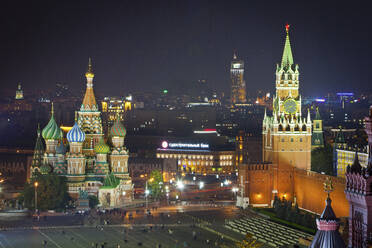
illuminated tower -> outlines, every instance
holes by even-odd
[[[312,149],[318,148],[320,147],[324,147],[323,131],[322,126],[322,120],[319,111],[318,107],[316,110],[315,120],[314,118],[313,122],[313,126],[312,141]]]
[[[83,153],[83,143],[86,137],[84,132],[80,129],[79,125],[75,121],[75,123],[71,130],[67,134],[67,139],[69,143],[70,149],[66,155],[67,165],[67,176],[71,182],[72,181],[81,182],[85,177],[86,159]],[[73,186],[72,184],[68,186]]]
[[[231,102],[234,106],[234,104],[246,103],[246,88],[244,78],[244,61],[242,60],[237,59],[237,57],[235,53],[234,53],[232,62],[231,63],[230,75],[231,79]]]
[[[94,72],[93,74],[91,59],[89,58],[88,70],[85,75],[87,80],[86,90],[84,98],[79,112],[78,113],[78,124],[86,136],[83,146],[83,150],[84,154],[94,157],[94,148],[95,146],[103,136],[102,129],[101,113],[98,109],[93,89],[93,84]]]
[[[301,101],[301,97],[299,93],[299,69],[298,65],[294,65],[289,37],[289,26],[287,23],[286,28],[286,39],[281,64],[277,64],[276,75],[276,93],[273,99],[273,115],[269,116],[265,114],[263,122],[263,160],[271,162],[280,166],[293,167],[310,170],[311,166],[311,148],[312,124],[309,109],[305,118],[302,117]]]
[[[16,95],[15,98],[16,100],[20,100],[24,99],[22,87],[21,89],[21,82],[20,84],[19,82],[18,87],[16,91]]]
[[[111,152],[110,159],[111,172],[116,176],[120,178],[124,178],[128,179],[129,178],[128,169],[128,157],[129,159],[128,151],[124,145],[124,141],[126,133],[126,129],[125,128],[122,124],[120,120],[120,116],[118,114],[115,122],[111,128],[110,133],[110,135],[112,139],[113,148]]]
[[[46,145],[45,155],[44,158],[44,162],[53,166],[54,167],[57,160],[56,149],[59,140],[63,138],[63,134],[62,131],[57,124],[54,118],[54,107],[52,102],[51,111],[51,116],[49,121],[45,128],[42,131],[42,137],[44,138]]]

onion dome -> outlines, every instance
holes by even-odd
[[[54,118],[54,113],[53,102],[52,104],[51,113],[51,117],[48,123],[44,129],[42,131],[42,137],[46,140],[57,140],[62,138],[63,137],[62,133],[63,135],[62,131],[57,124]]]
[[[111,135],[111,136],[115,137],[113,136],[125,137],[126,133],[126,129],[125,128],[122,124],[120,120],[119,116],[118,116],[110,131]]]
[[[76,122],[72,128],[67,134],[67,140],[70,142],[83,142],[85,139],[85,134],[80,128]]]
[[[103,138],[101,138],[99,142],[94,148],[95,153],[100,154],[106,154],[110,152],[110,148],[105,142]]]
[[[52,171],[52,167],[48,164],[45,164],[45,162],[40,168],[41,175],[42,174],[48,174]]]
[[[56,154],[65,154],[67,150],[66,146],[64,145],[62,141],[61,140],[59,144],[56,148]]]

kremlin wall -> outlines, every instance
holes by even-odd
[[[337,216],[344,217],[349,215],[349,206],[344,192],[345,186],[345,178],[332,177],[314,172],[296,168],[283,168],[279,167],[275,164],[265,163],[257,164],[239,165],[239,186],[243,195],[248,204],[254,206],[271,206],[275,196],[286,199],[294,203],[296,202],[300,208],[319,214],[324,210],[325,202],[327,195],[324,191],[324,183],[327,177],[331,178],[335,190],[332,192],[333,208]],[[244,199],[240,198],[241,202]]]

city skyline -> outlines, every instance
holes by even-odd
[[[368,68],[370,49],[368,45],[368,31],[369,21],[363,18],[363,5],[345,6],[341,4],[334,6],[330,2],[317,7],[315,3],[282,4],[275,2],[267,4],[241,2],[233,6],[225,2],[217,2],[212,5],[202,2],[188,2],[178,3],[163,1],[159,3],[128,3],[103,5],[93,1],[88,4],[80,2],[72,7],[67,3],[44,5],[40,3],[29,6],[26,2],[20,6],[9,3],[4,9],[5,21],[1,24],[5,38],[0,43],[0,49],[3,59],[0,64],[3,69],[2,90],[14,90],[20,81],[26,91],[36,88],[51,89],[56,82],[66,83],[74,90],[84,90],[84,76],[88,57],[92,57],[96,78],[96,89],[106,94],[112,94],[119,89],[123,91],[156,90],[163,88],[174,88],[201,79],[207,79],[212,88],[228,93],[230,89],[229,68],[234,50],[245,63],[246,67],[245,79],[248,93],[259,88],[270,90],[274,81],[275,64],[279,63],[285,36],[285,22],[291,24],[290,32],[296,63],[301,64],[301,90],[307,95],[324,94],[330,91],[370,90]],[[344,17],[347,12],[350,19]],[[326,17],[332,15],[332,19]]]

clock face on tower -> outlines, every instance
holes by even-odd
[[[297,110],[297,105],[296,101],[292,99],[289,99],[285,101],[283,105],[284,105],[284,112],[288,114],[295,114]]]

